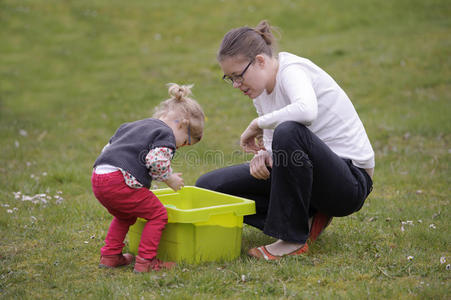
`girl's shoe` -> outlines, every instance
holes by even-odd
[[[177,263],[171,262],[163,262],[156,258],[150,259],[141,258],[140,256],[136,256],[136,260],[134,270],[135,273],[139,273],[153,271],[158,271],[162,269],[169,269],[173,268],[176,264]]]
[[[267,261],[273,261],[278,260],[286,256],[295,256],[300,255],[307,252],[308,250],[308,246],[306,242],[303,246],[296,250],[292,252],[282,256],[277,256],[272,254],[267,250],[265,246],[261,246],[256,248],[252,248],[247,252],[249,256],[251,256],[258,259],[263,259]]]
[[[104,268],[114,268],[131,264],[133,261],[134,257],[132,254],[126,253],[127,254],[106,255],[101,255],[99,266],[99,267]]]
[[[331,222],[333,217],[329,216],[326,215],[320,212],[317,212],[313,217],[313,219],[310,231],[309,237],[308,239],[309,243],[313,243],[319,236],[323,231]]]

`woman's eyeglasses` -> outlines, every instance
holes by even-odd
[[[233,83],[241,84],[244,80],[243,76],[253,62],[253,60],[252,59],[244,69],[241,74],[237,75],[224,75],[222,78],[224,81],[230,84],[235,84]]]

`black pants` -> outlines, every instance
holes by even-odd
[[[302,243],[306,242],[309,232],[308,220],[316,211],[320,211],[331,216],[345,216],[360,210],[365,200],[372,189],[372,181],[366,171],[353,165],[350,160],[338,157],[331,149],[306,127],[296,122],[288,121],[277,126],[274,132],[272,146],[273,167],[270,171],[270,178],[266,180],[260,180],[252,177],[250,173],[249,164],[236,165],[212,171],[201,176],[196,182],[196,186],[254,200],[256,204],[256,214],[244,217],[244,222],[260,229],[267,235],[286,241]]]

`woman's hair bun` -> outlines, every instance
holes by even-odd
[[[174,83],[169,83],[168,86],[168,92],[171,97],[178,101],[184,101],[186,97],[187,97],[192,94],[191,89],[194,85],[183,85],[179,86],[178,84]]]
[[[265,41],[267,45],[271,46],[274,42],[274,37],[271,31],[272,28],[271,27],[267,20],[262,20],[254,29],[254,31],[258,33]]]

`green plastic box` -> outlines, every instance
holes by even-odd
[[[162,234],[157,256],[160,260],[193,263],[210,261],[231,260],[240,256],[243,221],[243,215],[250,215],[255,213],[255,205],[254,201],[192,186],[187,186],[176,192],[169,188],[152,190],[166,208],[168,213],[168,222]],[[136,255],[142,232],[146,220],[138,218],[137,222],[130,228],[128,235],[130,252]]]

